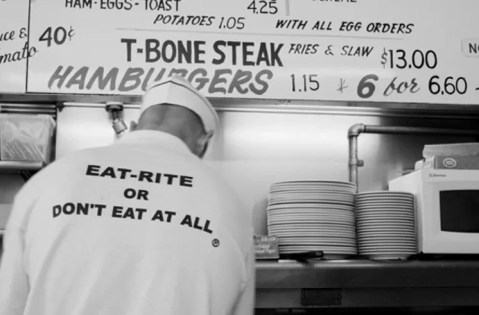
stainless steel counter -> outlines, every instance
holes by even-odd
[[[355,308],[387,308],[394,307],[447,309],[458,310],[464,307],[479,307],[479,260],[452,260],[389,262],[377,262],[366,260],[352,260],[348,261],[319,261],[308,263],[301,263],[293,261],[267,262],[257,262],[257,295],[256,308],[261,309],[294,309]]]

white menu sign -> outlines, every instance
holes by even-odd
[[[0,93],[25,93],[26,87],[27,60],[29,55],[28,38],[28,14],[29,0],[0,0]]]
[[[140,95],[150,83],[173,74],[184,75],[208,97],[279,99],[462,104],[479,104],[479,0],[469,0],[227,0],[37,0],[31,4],[31,44],[42,51],[30,59],[28,73],[28,92],[53,93],[110,94]]]

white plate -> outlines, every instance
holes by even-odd
[[[401,243],[396,244],[392,243],[376,244],[368,244],[358,243],[357,245],[361,250],[378,249],[382,249],[386,248],[395,249],[415,250],[418,248],[417,247],[416,243]]]
[[[352,218],[354,218],[354,214],[351,210],[351,212],[338,212],[340,211],[332,212],[313,212],[307,213],[300,211],[302,212],[278,212],[270,211],[272,212],[267,212],[268,217],[274,218],[287,216],[290,217],[318,217],[316,218],[323,217],[345,218],[347,219]]]
[[[394,240],[403,240],[408,241],[412,240],[416,241],[417,239],[415,235],[388,235],[384,234],[379,236],[369,235],[364,235],[360,233],[357,236],[358,241],[380,241],[385,240],[383,241]]]
[[[316,197],[323,198],[327,197],[336,199],[337,198],[343,199],[341,198],[351,199],[355,199],[355,198],[354,194],[342,193],[341,192],[327,193],[295,192],[285,191],[287,192],[283,192],[273,193],[269,194],[269,198],[291,198],[295,197],[300,198],[307,198]]]
[[[329,229],[316,229],[313,231],[309,230],[293,229],[284,230],[272,229],[268,228],[268,235],[289,236],[287,235],[296,236],[303,236],[302,232],[303,233],[311,233],[310,236],[326,234],[337,237],[341,236],[346,237],[352,237],[356,238],[356,234],[355,230],[351,230]],[[317,234],[311,234],[315,232]]]
[[[291,237],[307,237],[312,238],[331,237],[339,239],[356,240],[356,235],[352,232],[344,232],[340,234],[342,232],[328,232],[324,233],[312,234],[312,232],[302,234],[301,232],[292,233],[290,232],[285,232],[285,233],[273,231],[268,231],[268,235],[273,236],[277,236],[278,238]],[[337,234],[332,234],[335,233]]]
[[[299,227],[293,226],[295,227],[283,226],[268,226],[268,230],[272,232],[285,233],[296,233],[305,232],[328,233],[343,233],[345,234],[356,233],[355,228],[351,229],[343,230],[339,230],[335,227],[320,227],[318,228],[317,226],[311,227],[306,226],[304,227]]]
[[[385,226],[394,227],[408,227],[415,228],[416,225],[414,221],[402,221],[386,220],[382,219],[384,220],[370,220],[358,221],[356,225],[357,225],[358,228],[377,227],[387,227]]]
[[[324,201],[322,200],[345,201],[354,203],[354,198],[350,197],[343,196],[323,195],[319,195],[315,194],[307,195],[293,194],[295,195],[274,196],[270,195],[268,199],[269,202],[287,201],[294,200],[304,200],[300,202],[307,201],[320,202]]]
[[[401,207],[414,208],[414,203],[412,202],[406,201],[386,200],[378,200],[368,201],[360,200],[356,200],[355,202],[357,207],[365,207],[382,206]]]
[[[357,218],[356,221],[358,225],[370,223],[376,224],[377,223],[400,224],[398,225],[400,225],[404,223],[408,223],[414,225],[415,225],[415,220],[413,219],[402,219],[394,218],[390,219],[380,218]]]
[[[331,228],[318,229],[317,227],[313,228],[283,228],[271,227],[273,228],[268,228],[269,231],[277,233],[284,233],[282,234],[288,233],[292,234],[297,235],[297,233],[314,233],[321,234],[332,233],[336,233],[335,236],[340,235],[356,235],[356,234],[355,230],[353,230],[341,231],[334,228],[335,227]]]
[[[414,195],[413,194],[408,192],[390,191],[369,191],[365,192],[361,192],[356,195],[361,196],[375,195],[373,196],[380,195],[394,195],[405,196],[409,196],[414,197]]]
[[[313,218],[309,219],[298,219],[276,220],[267,220],[267,225],[270,226],[284,225],[295,224],[304,224],[308,223],[315,224],[323,224],[333,226],[333,227],[338,226],[347,226],[352,227],[356,226],[354,220],[336,220],[316,219]]]
[[[350,235],[351,234],[356,233],[356,231],[354,227],[349,228],[351,227],[343,226],[345,227],[340,226],[330,227],[331,226],[317,227],[318,226],[314,227],[315,231],[319,233],[326,233],[330,232],[337,233],[342,233]],[[286,229],[279,228],[275,226],[271,226],[273,227],[268,227],[268,234],[272,235],[275,233],[297,233],[305,231],[309,231],[310,230],[298,228],[291,229],[291,228]]]
[[[358,199],[379,199],[383,198],[396,199],[402,199],[413,200],[415,199],[413,195],[406,195],[386,194],[381,194],[371,195],[357,194],[356,197]]]
[[[321,249],[338,250],[348,251],[349,250],[357,250],[356,246],[345,246],[325,245],[303,245],[305,244],[297,245],[298,244],[290,245],[282,245],[282,244],[278,246],[282,249],[288,249],[307,248],[321,250]]]
[[[354,202],[355,201],[343,199],[321,198],[312,199],[314,198],[298,198],[294,199],[270,199],[268,202],[268,207],[272,206],[281,205],[286,205],[298,203],[308,204],[317,203],[330,204],[334,205],[347,206],[354,207]]]
[[[359,254],[362,255],[394,255],[392,254],[399,255],[414,255],[418,253],[417,251],[411,250],[362,250],[358,249]]]
[[[275,216],[277,217],[267,216],[268,222],[284,222],[289,223],[300,222],[323,223],[336,223],[340,224],[345,223],[350,224],[354,224],[355,220],[354,217],[350,218],[345,217],[341,217],[309,216]]]
[[[301,202],[305,204],[312,203],[316,203],[320,201],[325,204],[336,204],[354,206],[354,202],[335,200],[331,200],[333,199],[328,200],[324,199],[325,200],[312,200],[296,199],[292,199],[290,200],[282,200],[278,201],[278,200],[271,201],[270,200],[269,205],[283,205],[301,203]]]
[[[374,221],[379,220],[400,220],[415,221],[415,217],[411,215],[386,215],[382,214],[378,215],[360,214],[357,214],[356,216],[358,220],[370,220]]]
[[[334,207],[312,207],[308,208],[292,207],[287,207],[279,208],[269,207],[265,209],[269,212],[282,213],[294,213],[298,212],[309,213],[332,213],[347,214],[343,212],[354,212],[354,207],[350,206],[336,206]]]
[[[345,192],[347,191],[335,190],[307,189],[297,189],[299,190],[291,191],[293,190],[288,190],[274,191],[270,192],[270,196],[287,196],[291,195],[298,196],[304,195],[305,196],[310,196],[310,195],[314,196],[318,195],[319,196],[335,196],[340,197],[355,198],[355,195],[353,193]]]
[[[280,239],[285,241],[288,242],[297,242],[303,240],[307,240],[311,241],[327,243],[332,242],[337,242],[342,244],[346,244],[357,245],[356,239],[352,237],[334,236],[322,236],[306,235],[300,236],[302,235],[288,235],[286,236],[278,236],[278,240]]]
[[[414,207],[414,203],[413,202],[398,200],[373,200],[369,201],[363,200],[357,200],[356,198],[356,205],[361,206],[379,206],[388,205],[398,207]]]
[[[280,189],[274,189],[269,191],[269,195],[277,195],[289,193],[295,194],[299,193],[314,194],[321,194],[325,195],[334,194],[340,194],[355,197],[355,195],[353,191],[340,189],[330,189],[308,188],[292,188],[288,189],[282,188],[278,188]]]
[[[356,206],[355,209],[357,212],[366,213],[379,213],[383,212],[388,213],[404,213],[411,214],[415,213],[415,209],[412,207],[394,207],[382,206],[374,208],[375,207],[368,207]]]
[[[368,250],[358,249],[358,253],[359,251],[360,255],[371,254],[417,254],[418,252],[417,250],[413,250],[407,249],[406,250],[400,249],[380,249]]]
[[[355,215],[354,211],[334,209],[274,209],[272,210],[268,209],[267,212],[268,215],[280,215],[284,214],[291,215],[301,214],[306,215],[327,215],[342,216],[346,216],[350,217]]]
[[[402,219],[415,220],[416,216],[412,213],[374,213],[360,212],[356,212],[355,216],[359,219],[365,218],[370,219],[382,219],[380,218],[389,219]]]
[[[284,225],[301,224],[315,224],[325,226],[323,225],[334,226],[349,226],[353,227],[355,226],[354,219],[349,222],[348,222],[341,220],[329,220],[307,219],[289,219],[287,220],[268,220],[267,225],[270,226]]]
[[[355,217],[353,213],[338,214],[332,213],[314,213],[306,214],[301,212],[296,214],[286,213],[267,213],[267,218],[269,219],[294,218],[315,218],[319,219],[323,218],[328,219],[335,219],[342,220],[340,219],[349,220],[355,220]]]
[[[271,236],[286,237],[307,236],[314,237],[332,237],[351,238],[356,239],[356,233],[354,232],[350,232],[330,231],[331,232],[314,231],[270,231],[275,234],[271,234],[269,233],[267,234]]]
[[[280,248],[279,247],[279,252],[282,253],[290,253],[293,251],[301,252],[312,251],[322,251],[326,253],[337,253],[346,254],[357,254],[357,249],[355,248],[332,247],[322,246],[285,246]]]
[[[413,216],[416,214],[415,213],[414,209],[410,208],[389,208],[385,207],[377,208],[360,208],[356,207],[356,210],[355,208],[357,214],[366,215],[392,215],[396,214],[397,215]]]
[[[387,229],[392,228],[399,228],[409,230],[415,230],[416,226],[415,224],[409,224],[394,222],[380,222],[376,223],[358,223],[356,226],[358,231],[362,231],[370,229],[379,228]]]
[[[359,218],[379,218],[383,217],[388,218],[399,218],[414,219],[417,217],[412,213],[402,213],[398,212],[386,213],[381,212],[375,213],[360,212],[356,212],[356,217]]]
[[[412,236],[416,237],[416,235],[415,231],[411,230],[403,231],[391,231],[383,230],[377,231],[373,230],[371,231],[363,231],[359,233],[358,232],[358,236],[365,237],[373,237],[394,236]]]
[[[410,204],[407,204],[405,205],[401,203],[401,204],[394,204],[387,206],[382,205],[385,203],[379,204],[372,204],[364,203],[363,205],[356,202],[356,208],[365,209],[377,209],[386,208],[389,210],[395,210],[414,209],[414,205]]]
[[[357,233],[358,237],[364,237],[376,235],[379,235],[379,233],[389,233],[409,235],[416,235],[416,230],[411,228],[386,228],[388,229],[382,228],[363,228],[361,229],[357,228]]]
[[[396,249],[415,250],[418,248],[417,247],[416,243],[406,243],[396,244],[392,243],[376,244],[367,244],[359,243],[357,244],[358,248],[366,250],[371,249],[382,249],[387,248]]]
[[[359,248],[381,248],[385,247],[390,248],[417,248],[417,243],[415,242],[398,242],[400,241],[394,242],[380,242],[378,241],[377,243],[373,243],[359,242],[357,244]]]
[[[410,232],[412,231],[407,232],[403,232],[389,231],[391,232],[385,231],[373,231],[369,232],[362,232],[358,233],[358,237],[365,238],[372,238],[389,237],[393,238],[394,237],[416,237],[415,233]]]
[[[282,246],[293,246],[320,247],[325,248],[325,249],[334,247],[335,249],[352,250],[357,250],[357,249],[354,244],[334,243],[329,243],[309,242],[284,242],[280,244],[281,248],[285,248]]]
[[[415,227],[407,226],[403,226],[397,225],[391,226],[380,225],[376,226],[356,226],[356,228],[358,235],[363,235],[366,233],[382,232],[386,233],[395,232],[401,231],[400,232],[415,234],[416,230]]]
[[[388,211],[382,212],[365,212],[359,211],[357,212],[356,213],[356,217],[361,218],[379,218],[383,217],[390,218],[395,218],[414,219],[417,217],[411,212],[386,212]]]
[[[340,227],[350,227],[355,228],[355,226],[354,222],[343,222],[339,221],[331,222],[317,221],[319,222],[303,221],[297,221],[293,222],[289,221],[290,222],[269,222],[268,221],[267,226],[271,227],[280,228],[280,229],[286,227],[291,228],[312,227],[310,228],[325,227],[329,227],[333,228]]]
[[[386,254],[378,254],[376,255],[367,255],[365,256],[372,260],[406,260],[413,255],[406,255]]]
[[[354,210],[354,206],[340,205],[325,203],[289,203],[291,204],[279,205],[274,205],[268,206],[268,209],[328,209],[326,210],[333,209],[341,209]]]
[[[359,201],[380,201],[384,200],[389,201],[396,201],[403,202],[401,201],[413,202],[416,200],[413,198],[401,196],[360,196],[356,195],[356,200]]]
[[[404,233],[398,232],[396,233],[392,232],[386,233],[388,232],[358,232],[357,235],[358,240],[371,239],[381,239],[385,237],[391,237],[391,238],[395,237],[400,238],[417,239],[416,234],[417,233]]]
[[[332,217],[322,216],[268,216],[267,218],[268,222],[282,222],[287,221],[285,222],[301,221],[322,222],[330,222],[334,223],[336,222],[341,223],[345,223],[354,224],[356,218],[352,217],[336,217],[330,216]]]
[[[362,240],[358,239],[358,245],[365,246],[412,246],[416,246],[417,242],[414,240]]]
[[[408,194],[398,194],[390,193],[372,194],[368,194],[361,193],[356,195],[356,197],[360,199],[377,198],[385,198],[404,199],[409,199],[414,200],[414,195]]]
[[[418,244],[417,239],[412,237],[408,238],[393,237],[391,238],[371,238],[357,237],[357,243],[360,244],[374,244],[385,243],[383,244],[397,243],[412,244],[410,243]]]
[[[284,242],[290,242],[299,243],[303,242],[314,243],[319,243],[325,245],[327,245],[322,243],[330,243],[332,242],[344,244],[356,245],[356,240],[352,239],[329,237],[319,237],[300,236],[296,237],[279,237],[279,241]]]
[[[321,180],[295,180],[293,181],[283,181],[274,183],[270,186],[293,185],[304,185],[302,184],[311,185],[335,185],[351,187],[356,187],[355,183],[342,181]]]

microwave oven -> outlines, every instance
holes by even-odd
[[[415,195],[415,210],[418,247],[419,253],[432,254],[479,254],[479,170],[450,170],[422,169],[393,180],[389,182],[389,191],[409,192]]]

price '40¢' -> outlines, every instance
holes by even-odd
[[[49,47],[53,44],[55,44],[59,46],[64,44],[67,40],[67,39],[71,41],[72,37],[75,35],[74,30],[72,26],[71,25],[69,30],[63,27],[55,27],[57,28],[48,27],[42,34],[39,39],[40,42],[46,42],[47,46],[48,47]]]

